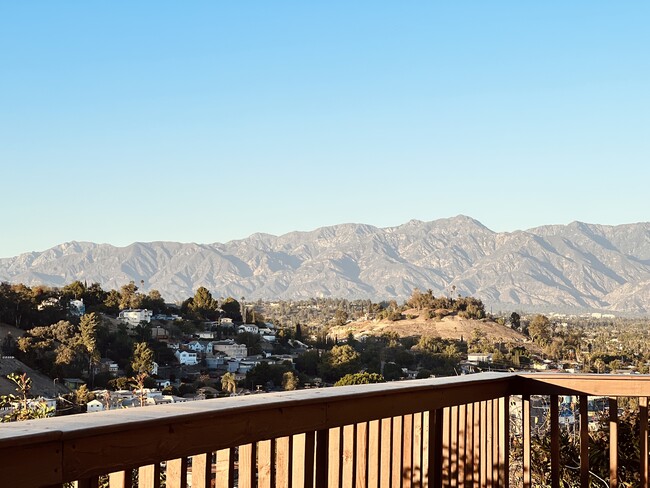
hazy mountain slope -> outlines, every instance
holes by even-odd
[[[185,299],[200,286],[206,286],[217,296],[256,298],[294,298],[320,296],[384,299],[408,297],[414,288],[431,289],[437,294],[461,293],[478,296],[490,305],[526,308],[603,309],[642,313],[650,312],[650,223],[610,226],[594,225],[575,222],[566,226],[556,225],[509,233],[495,233],[469,217],[459,216],[430,222],[411,221],[398,227],[382,228],[359,224],[346,224],[321,228],[308,232],[294,232],[280,236],[261,234],[223,244],[186,244],[167,242],[137,243],[121,248],[103,244],[70,242],[39,253],[28,253],[12,258],[0,259],[0,280],[30,284],[42,283],[59,286],[77,279],[100,282],[105,288],[116,288],[129,281],[144,282],[144,290],[156,288],[169,300]]]

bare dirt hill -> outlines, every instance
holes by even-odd
[[[441,319],[426,319],[420,314],[417,318],[407,319],[397,321],[381,320],[359,321],[351,322],[343,326],[336,326],[330,330],[329,335],[342,338],[351,333],[357,338],[380,335],[387,332],[397,333],[400,337],[417,336],[436,336],[444,339],[467,340],[471,338],[474,330],[478,328],[490,341],[499,342],[510,342],[531,345],[527,337],[512,329],[487,319],[480,320],[464,319],[457,316],[448,316]],[[418,310],[406,310],[403,315],[410,316],[419,314]]]

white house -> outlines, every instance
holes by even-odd
[[[238,332],[241,333],[246,332],[255,334],[259,334],[259,329],[257,325],[251,324],[243,324],[238,327]]]
[[[88,413],[95,412],[100,412],[104,410],[105,409],[104,404],[100,401],[96,399],[95,399],[88,402],[87,403],[87,411]]]
[[[490,353],[470,353],[469,352],[467,361],[472,364],[477,365],[482,362],[483,363],[491,363],[492,361],[492,354]]]
[[[150,323],[153,313],[151,310],[143,309],[125,309],[120,312],[117,319],[127,324],[130,328],[135,327],[142,322]]]
[[[185,365],[197,365],[199,362],[197,353],[192,351],[177,350],[174,354],[178,360],[180,364]]]

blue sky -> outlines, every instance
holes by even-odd
[[[128,244],[135,241],[223,242],[261,232],[276,234],[347,222],[360,222],[381,226],[399,225],[413,218],[427,221],[466,213],[498,232],[573,221],[616,224],[649,220],[650,150],[650,4],[646,2],[575,1],[375,2],[308,2],[3,2],[0,6],[0,158],[1,220],[0,258],[46,248],[70,240]]]

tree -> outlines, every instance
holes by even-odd
[[[235,377],[233,373],[228,372],[224,374],[221,378],[221,386],[222,390],[231,394],[236,392],[237,387],[237,383]]]
[[[331,381],[340,379],[343,375],[355,373],[359,370],[360,354],[349,345],[345,344],[340,346],[334,346],[330,352],[324,354],[324,360],[321,364],[319,373],[325,378]]]
[[[79,326],[79,340],[81,345],[86,352],[88,361],[88,366],[90,375],[94,380],[94,366],[99,361],[100,357],[97,347],[97,336],[98,328],[100,324],[100,320],[96,313],[93,313],[82,315]],[[91,386],[94,382],[91,378]]]
[[[241,322],[242,320],[241,307],[239,302],[235,299],[231,297],[227,297],[221,304],[221,307],[226,317],[231,319],[236,322]]]
[[[26,373],[21,374],[10,374],[6,377],[15,384],[18,395],[12,394],[0,396],[0,408],[6,408],[10,412],[3,415],[0,420],[2,422],[19,421],[50,417],[54,412],[54,407],[48,407],[44,401],[33,402],[30,398],[29,393],[31,389],[32,380],[28,377]]]
[[[336,382],[334,386],[341,386],[356,385],[377,383],[381,383],[385,382],[384,377],[380,374],[374,373],[362,372],[360,373],[348,374],[344,376]]]
[[[528,329],[531,339],[535,342],[543,346],[550,343],[552,334],[551,325],[550,321],[546,316],[538,314],[534,316],[529,325]]]
[[[153,366],[153,362],[154,354],[146,342],[135,343],[131,366],[132,369],[135,374],[145,373],[150,374]]]
[[[199,287],[196,292],[193,298],[188,301],[187,308],[197,319],[203,320],[216,318],[217,314],[218,303],[212,296],[212,295],[208,289],[204,287]]]
[[[283,374],[283,389],[286,391],[296,390],[299,385],[299,381],[297,375],[292,371],[288,371]]]
[[[341,309],[336,310],[336,311],[332,320],[333,325],[340,326],[345,325],[348,319],[348,314],[345,310]]]
[[[511,327],[516,330],[519,330],[521,326],[520,319],[521,319],[520,315],[515,312],[512,312],[509,319],[511,324]]]

